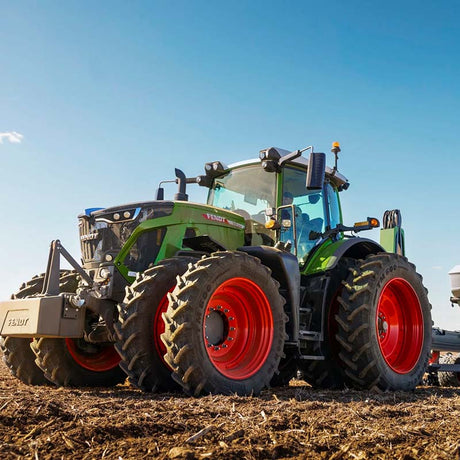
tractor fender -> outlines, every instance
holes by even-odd
[[[273,278],[280,283],[280,288],[283,295],[286,299],[285,311],[289,318],[287,325],[287,333],[290,339],[296,342],[298,340],[299,320],[300,288],[300,282],[301,280],[297,256],[288,252],[268,246],[244,246],[237,249],[261,260],[262,264],[271,269]]]
[[[334,254],[335,258],[332,266],[327,268],[334,268],[342,257],[345,257],[355,259],[362,259],[371,254],[376,254],[380,252],[386,252],[384,248],[379,244],[372,240],[364,238],[351,238],[342,240],[342,244],[338,247]]]
[[[330,244],[320,245],[310,256],[306,263],[302,268],[302,273],[307,274],[315,274],[334,269],[343,257],[354,259],[361,259],[370,254],[376,254],[380,252],[386,252],[382,246],[374,241],[369,239],[357,237],[341,239]]]

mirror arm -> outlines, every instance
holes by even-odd
[[[296,150],[280,158],[279,162],[278,160],[278,165],[281,169],[282,168],[284,164],[293,160],[301,156],[302,152],[303,151],[297,150]]]
[[[296,150],[282,157],[278,160],[278,165],[281,169],[282,168],[284,164],[294,160],[295,159],[301,156],[304,151],[311,150],[312,153],[313,151],[313,146],[308,146],[308,147],[298,150]]]

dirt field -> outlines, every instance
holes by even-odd
[[[315,391],[295,380],[288,388],[266,391],[258,398],[212,396],[196,399],[170,394],[146,394],[125,385],[109,389],[70,389],[26,386],[10,376],[2,362],[0,368],[0,459],[24,458],[39,459],[138,459],[149,458],[172,459],[263,459],[272,458],[389,459],[445,459],[460,458],[460,389],[421,387],[414,393],[383,394],[349,391],[341,392]]]

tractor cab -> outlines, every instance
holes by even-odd
[[[334,169],[326,168],[320,178],[316,177],[317,183],[314,188],[308,186],[310,164],[318,160],[311,156],[309,160],[299,156],[288,162],[274,164],[273,157],[285,158],[290,153],[284,150],[271,148],[261,152],[269,151],[270,163],[261,155],[261,160],[250,160],[231,165],[227,168],[222,167],[219,172],[213,172],[214,176],[209,182],[210,190],[207,204],[232,211],[244,217],[246,224],[246,244],[252,246],[264,245],[273,246],[282,244],[284,248],[296,255],[300,264],[305,261],[323,233],[342,224],[342,220],[338,192],[348,187],[348,181]]]

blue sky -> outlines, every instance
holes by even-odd
[[[218,160],[228,163],[257,156],[259,149],[273,145],[292,150],[313,144],[316,149],[328,152],[332,141],[341,141],[340,169],[352,185],[342,196],[346,224],[371,216],[381,217],[386,209],[401,208],[408,256],[416,264],[428,287],[436,326],[460,329],[460,310],[450,308],[448,270],[460,262],[458,199],[458,122],[460,118],[459,2],[269,1],[139,1],[125,2],[45,1],[1,2],[0,29],[0,141],[1,212],[0,241],[3,262],[0,266],[0,299],[4,299],[24,281],[45,268],[50,240],[57,238],[78,258],[79,248],[76,216],[86,207],[105,206],[152,198],[159,180],[173,177],[174,167],[181,167],[190,177],[202,172],[205,161]],[[192,199],[202,200],[203,190],[188,188]],[[378,240],[378,231],[370,234]]]

